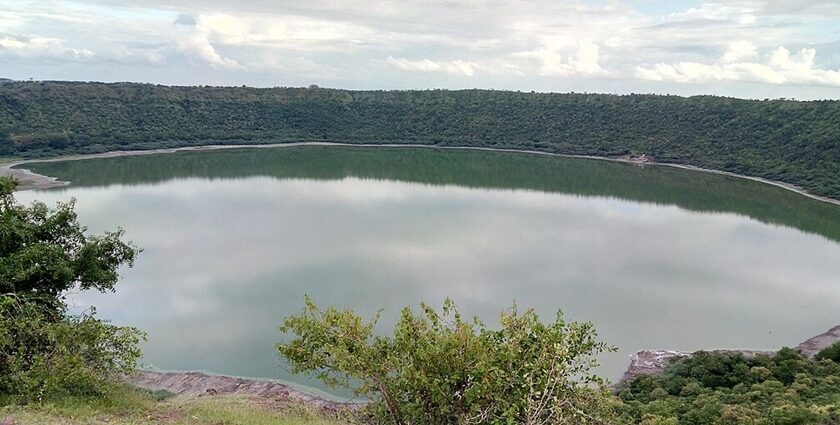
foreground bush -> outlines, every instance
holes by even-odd
[[[22,403],[52,399],[68,396],[98,396],[103,394],[110,384],[124,374],[132,372],[140,355],[138,344],[143,337],[141,332],[133,328],[113,326],[95,318],[93,312],[76,316],[70,316],[57,320],[40,306],[29,304],[21,304],[9,297],[2,297],[0,301],[0,350],[0,401]]]
[[[140,355],[138,344],[144,335],[136,329],[111,325],[96,318],[93,312],[72,316],[68,314],[64,297],[67,291],[93,289],[101,291],[113,290],[118,277],[118,268],[124,264],[131,265],[137,250],[121,240],[121,231],[93,237],[86,235],[86,229],[78,224],[73,202],[59,204],[54,211],[39,202],[26,207],[17,203],[12,195],[17,183],[9,179],[0,179],[0,403],[41,401],[67,396],[101,395],[108,389],[115,376],[132,371]]]
[[[303,312],[284,321],[281,331],[292,334],[292,338],[278,346],[280,352],[288,361],[296,373],[304,372],[312,374],[327,384],[350,389],[357,395],[372,400],[360,419],[375,423],[410,424],[502,423],[521,424],[572,424],[601,423],[610,419],[611,399],[604,389],[602,381],[590,372],[597,364],[593,356],[613,349],[598,340],[590,323],[565,322],[559,313],[553,322],[543,324],[533,310],[521,314],[514,308],[500,315],[500,329],[489,329],[477,319],[464,320],[448,300],[440,313],[423,304],[421,315],[405,308],[390,337],[376,336],[374,332],[378,316],[368,323],[352,311],[340,311],[334,308],[319,309],[308,297]]]

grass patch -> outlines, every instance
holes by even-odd
[[[275,404],[270,405],[252,398],[240,396],[221,396],[199,397],[174,396],[166,392],[153,392],[138,390],[125,386],[117,386],[104,397],[71,397],[45,403],[22,406],[9,405],[0,408],[0,423],[5,419],[12,419],[16,425],[95,425],[114,424],[137,425],[253,425],[342,425],[348,423],[335,418],[329,418],[303,405]]]

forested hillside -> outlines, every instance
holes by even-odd
[[[647,95],[551,94],[480,90],[442,91],[353,91],[315,88],[173,87],[128,83],[13,82],[0,85],[0,156],[38,157],[62,154],[224,143],[263,143],[293,141],[331,141],[377,143],[410,143],[526,149],[560,153],[611,156],[647,153],[661,162],[681,163],[772,179],[799,185],[816,194],[840,198],[840,101],[801,102],[785,100],[758,101],[706,96],[690,97]]]

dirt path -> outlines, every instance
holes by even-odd
[[[64,186],[70,183],[60,181],[53,177],[43,176],[21,168],[12,168],[30,163],[67,161],[88,159],[161,154],[189,151],[208,151],[234,149],[259,149],[306,146],[374,147],[395,148],[412,148],[466,150],[515,153],[571,158],[579,158],[645,165],[670,167],[693,171],[717,174],[732,177],[746,179],[779,187],[819,201],[840,205],[840,200],[816,195],[796,185],[723,171],[708,169],[689,165],[655,162],[640,161],[629,158],[616,158],[585,155],[570,155],[528,150],[461,146],[443,146],[424,144],[382,144],[327,142],[293,142],[289,143],[226,145],[212,145],[132,151],[113,151],[99,154],[75,155],[46,159],[24,160],[0,165],[0,176],[13,175],[21,181],[20,190],[35,189],[41,189]]]

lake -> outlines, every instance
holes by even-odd
[[[21,201],[41,200],[49,204],[75,196],[80,219],[93,233],[123,227],[128,238],[144,249],[133,269],[126,269],[115,294],[73,294],[71,300],[78,310],[93,304],[101,317],[147,330],[150,339],[143,345],[146,365],[163,369],[190,370],[279,379],[315,386],[308,378],[288,375],[274,349],[283,317],[300,311],[305,293],[319,304],[352,308],[367,316],[384,307],[384,332],[404,305],[416,307],[422,301],[438,306],[450,296],[466,315],[477,314],[493,325],[499,312],[515,302],[521,307],[533,307],[548,320],[560,308],[570,320],[593,321],[602,340],[619,347],[619,352],[603,356],[600,374],[615,381],[628,364],[628,355],[640,349],[776,348],[795,344],[840,322],[840,208],[770,185],[732,177],[673,168],[537,155],[461,150],[313,146],[265,149],[241,149],[28,164],[33,171],[73,182],[65,188],[17,193]]]

